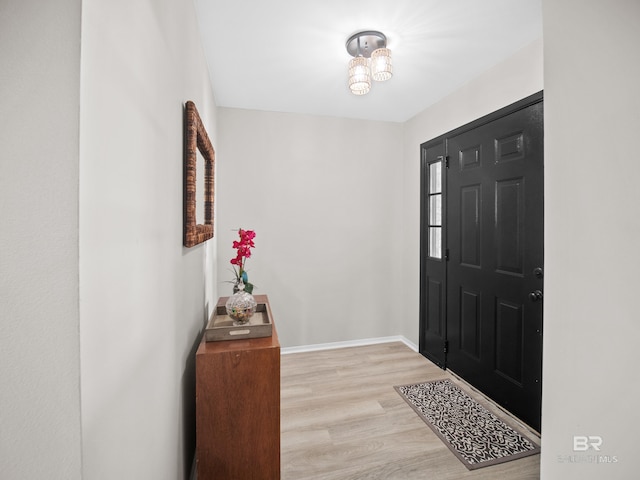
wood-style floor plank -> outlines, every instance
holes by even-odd
[[[375,345],[282,355],[281,362],[281,458],[283,480],[324,479],[328,480],[371,479],[436,479],[440,480],[477,479],[535,480],[539,478],[539,454],[502,464],[469,471],[394,390],[393,386],[447,378],[461,385],[461,381],[399,342]],[[486,403],[480,394],[463,385],[466,392]],[[498,407],[490,407],[499,418],[509,418]],[[509,424],[523,428],[515,419],[508,419]],[[539,438],[527,432],[538,443]]]

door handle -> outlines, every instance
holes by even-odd
[[[543,295],[542,291],[538,290],[536,290],[530,293],[529,294],[529,299],[534,302],[542,300],[543,296]]]

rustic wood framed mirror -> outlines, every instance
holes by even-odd
[[[192,101],[187,101],[185,107],[185,139],[184,174],[184,247],[193,247],[213,237],[214,233],[214,175],[215,153],[208,135],[205,129],[195,105]],[[204,211],[204,224],[197,224],[196,209],[198,195],[204,195],[204,200],[202,204]],[[204,175],[204,191],[198,192],[197,183],[198,175]],[[197,172],[199,154],[203,159],[204,172]]]

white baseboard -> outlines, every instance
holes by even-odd
[[[395,342],[402,342],[414,351],[418,353],[418,347],[412,342],[402,335],[397,336],[381,337],[348,341],[317,344],[281,348],[281,354],[285,355],[286,354],[307,352],[334,349],[369,345]]]

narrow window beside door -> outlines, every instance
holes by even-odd
[[[438,259],[442,259],[442,160],[437,161],[429,164],[429,189],[428,193],[429,211],[428,219],[429,239],[429,257]]]

